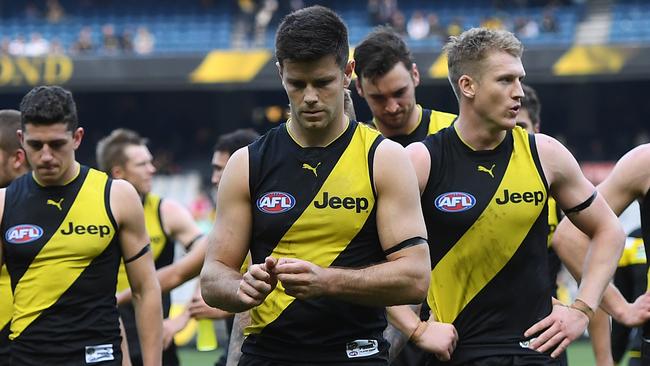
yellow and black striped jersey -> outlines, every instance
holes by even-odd
[[[519,127],[507,132],[504,141],[495,149],[487,151],[475,151],[462,142],[453,125],[423,141],[431,156],[430,176],[422,196],[422,205],[429,238],[432,269],[428,303],[439,322],[454,323],[459,335],[458,345],[452,356],[451,365],[458,365],[477,358],[497,355],[535,354],[528,347],[528,340],[523,338],[524,331],[551,312],[551,287],[548,280],[547,247],[548,223],[547,202],[548,188],[538,156],[534,137]]]
[[[417,104],[416,107],[418,111],[419,115],[417,126],[413,131],[406,135],[391,136],[389,138],[405,147],[410,144],[415,142],[419,142],[425,139],[429,135],[434,134],[440,130],[449,126],[456,119],[456,115],[440,111],[423,108],[421,105]],[[374,119],[373,120],[373,125],[377,125]]]
[[[326,147],[301,147],[290,135],[285,124],[273,129],[248,147],[253,223],[250,249],[253,263],[262,263],[267,256],[305,259],[322,267],[337,267],[360,268],[386,260],[379,242],[376,225],[375,198],[372,169],[375,149],[383,139],[377,131],[351,120],[345,132]],[[292,361],[309,363],[314,361],[339,363],[373,359],[386,360],[388,346],[382,334],[386,321],[384,308],[358,305],[331,298],[299,300],[285,293],[279,282],[276,288],[261,305],[250,310],[252,323],[246,330],[247,337],[242,348],[243,353],[256,355],[280,362]]]
[[[79,175],[67,185],[46,187],[39,185],[31,174],[20,177],[7,188],[4,212],[1,225],[3,249],[14,295],[14,308],[10,337],[12,341],[11,351],[13,364],[27,365],[64,364],[64,360],[78,360],[79,364],[86,362],[121,360],[119,331],[115,295],[117,273],[121,252],[118,242],[117,226],[110,210],[110,191],[111,181],[104,173],[81,166]]]
[[[0,270],[0,347],[0,366],[8,365],[9,357],[9,331],[13,310],[13,294],[11,288],[9,276],[5,266],[3,265]]]

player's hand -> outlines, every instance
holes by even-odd
[[[277,263],[277,259],[271,257],[267,257],[264,263],[251,265],[243,276],[237,292],[237,296],[241,302],[251,308],[260,305],[265,299],[275,288],[277,284],[277,278],[274,272],[275,267]]]
[[[587,327],[589,322],[587,315],[580,311],[563,305],[554,305],[551,314],[534,325],[524,333],[524,337],[530,337],[543,331],[539,336],[532,340],[530,344],[530,348],[539,352],[546,352],[552,350],[551,357],[556,358],[562,354],[567,348],[570,343],[582,335]]]
[[[281,258],[275,268],[277,278],[282,284],[287,294],[299,299],[306,299],[321,296],[326,294],[326,271],[325,269],[310,262],[302,260],[289,258]]]
[[[414,337],[412,340],[418,347],[430,353],[433,353],[440,361],[449,361],[456,346],[458,339],[458,334],[453,324],[444,323],[433,321],[429,321],[425,330],[419,337]]]
[[[188,307],[189,315],[193,318],[198,319],[202,319],[206,318],[211,319],[223,319],[228,317],[232,315],[232,314],[226,311],[216,308],[211,307],[205,303],[199,293],[196,297],[195,295]]]
[[[619,321],[618,322],[630,328],[637,327],[641,325],[650,320],[650,292],[646,292],[637,298],[634,303],[630,304],[628,303],[625,310],[621,312],[621,316],[615,320]]]
[[[163,349],[167,349],[173,341],[175,334],[181,331],[187,324],[190,318],[188,311],[183,311],[180,315],[174,318],[168,318],[163,320]]]

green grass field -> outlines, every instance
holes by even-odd
[[[184,347],[179,350],[182,366],[213,366],[222,350],[221,348],[215,351],[205,352],[200,352],[190,347]],[[569,366],[593,366],[595,363],[590,343],[587,341],[577,341],[568,348]],[[625,365],[625,361],[620,364]]]

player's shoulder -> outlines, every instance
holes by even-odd
[[[123,179],[112,179],[111,188],[110,193],[111,201],[114,201],[118,204],[123,205],[128,205],[129,201],[123,202],[123,200],[134,199],[140,200],[137,192],[131,183]]]
[[[647,167],[650,162],[650,143],[646,143],[638,146],[626,153],[620,161],[632,165],[643,167]]]

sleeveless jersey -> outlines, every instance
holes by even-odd
[[[523,339],[524,331],[551,312],[551,287],[548,280],[547,245],[548,226],[547,185],[536,150],[535,137],[519,127],[507,132],[504,141],[492,151],[474,151],[463,143],[452,125],[423,141],[431,156],[431,172],[421,200],[429,237],[432,272],[427,302],[439,321],[455,324],[460,338],[450,364],[457,365],[477,358],[499,355],[539,354],[528,349],[528,340]]]
[[[5,266],[1,266],[0,279],[0,366],[8,365],[9,355],[9,339],[10,325],[13,309],[13,296],[10,284],[9,276]]]
[[[375,196],[372,169],[375,150],[383,138],[376,130],[351,120],[344,133],[326,147],[301,147],[291,137],[285,124],[273,129],[248,147],[249,156],[250,186],[253,221],[250,249],[253,263],[262,263],[267,255],[279,258],[299,258],[323,267],[361,268],[386,260],[379,242],[376,224]],[[260,306],[251,309],[251,325],[244,330],[247,337],[242,348],[243,353],[264,357],[276,361],[310,362],[314,361],[342,363],[372,359],[387,360],[387,344],[381,333],[386,326],[385,308],[358,305],[326,297],[301,301],[286,294],[279,281],[277,287]]]
[[[435,110],[425,109],[418,104],[416,107],[419,113],[419,117],[417,127],[411,133],[404,135],[393,136],[389,138],[405,147],[414,142],[419,142],[425,139],[429,135],[433,134],[444,128],[448,127],[456,119],[456,115]]]
[[[164,231],[160,212],[160,208],[162,200],[160,196],[152,193],[149,193],[144,196],[143,203],[145,222],[145,226],[150,239],[151,249],[156,269],[172,264],[174,257],[174,242]],[[127,336],[129,347],[129,352],[131,357],[140,357],[141,353],[134,308],[131,303],[119,306],[121,316]],[[171,365],[178,364],[176,353],[176,347],[172,341],[172,345],[163,352],[163,357],[166,365]],[[120,265],[118,279],[118,292],[130,287],[123,260]],[[162,294],[163,317],[168,318],[171,305],[171,297],[169,292]]]
[[[110,192],[111,180],[103,173],[81,165],[79,175],[67,185],[46,187],[39,185],[30,173],[20,177],[7,188],[3,217],[1,224],[3,248],[14,295],[14,309],[11,331],[13,364],[28,365],[59,364],[73,360],[81,365],[84,361],[121,360],[120,339],[115,294],[117,273],[121,252],[118,241],[117,226],[110,210]]]
[[[635,265],[645,265],[647,262],[644,243],[642,236],[641,230],[639,229],[633,231],[626,237],[625,246],[617,267],[625,267]]]

